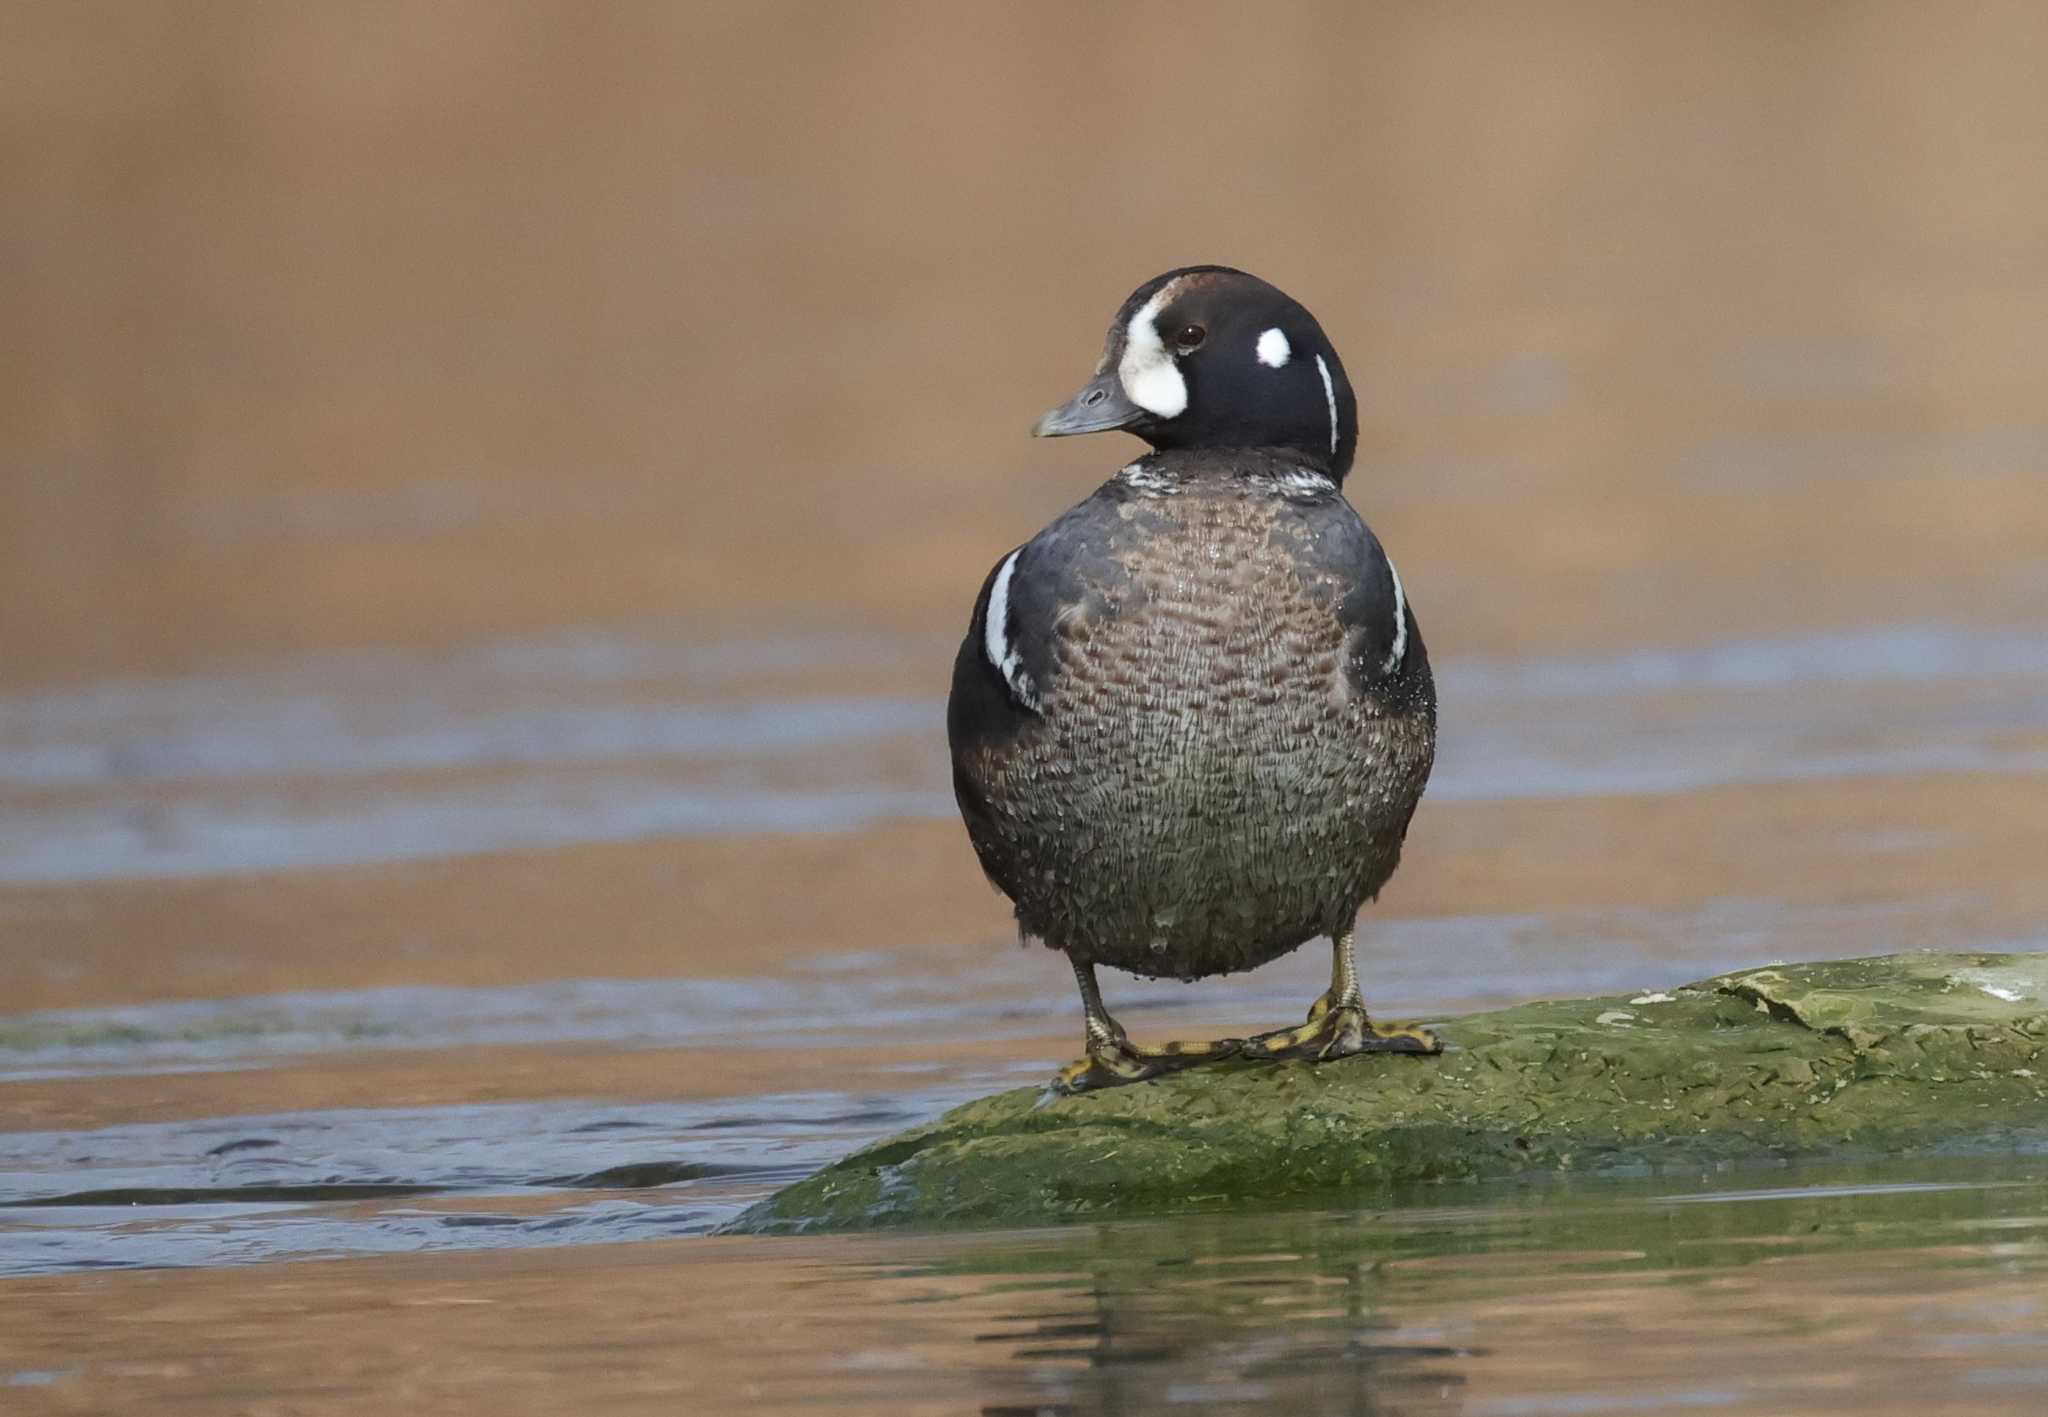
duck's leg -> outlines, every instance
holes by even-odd
[[[1091,962],[1072,960],[1083,1003],[1086,1056],[1064,1067],[1051,1083],[1055,1092],[1071,1094],[1143,1081],[1237,1055],[1244,1040],[1226,1039],[1204,1042],[1174,1040],[1152,1048],[1130,1043],[1123,1029],[1106,1011]]]
[[[1354,952],[1353,931],[1348,929],[1333,937],[1332,986],[1310,1008],[1306,1024],[1259,1035],[1244,1042],[1240,1056],[1255,1060],[1304,1059],[1322,1061],[1374,1052],[1433,1054],[1442,1052],[1442,1043],[1431,1031],[1412,1025],[1377,1026],[1370,1021],[1363,1004]]]

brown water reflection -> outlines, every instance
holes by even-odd
[[[2048,426],[2037,347],[2048,319],[2046,12],[2031,5],[661,7],[13,5],[0,49],[0,298],[15,355],[0,386],[0,1274],[0,1351],[0,1410],[655,1410],[827,1400],[879,1410],[1145,1410],[1171,1402],[1410,1412],[2011,1410],[2042,1389],[2034,1191],[1884,1232],[1839,1196],[1728,1238],[1742,1265],[1662,1244],[1640,1206],[1605,1238],[1561,1197],[1490,1201],[1425,1245],[1371,1256],[1337,1219],[1280,1218],[976,1241],[648,1242],[709,1225],[776,1179],[973,1090],[1038,1075],[1072,1047],[1073,1009],[1058,962],[1020,950],[951,818],[937,725],[954,635],[993,558],[1113,468],[1123,447],[1030,444],[1023,428],[1086,367],[1113,302],[1145,274],[1190,259],[1241,263],[1301,294],[1346,353],[1365,425],[1352,496],[1399,557],[1444,679],[1444,750],[1401,874],[1367,924],[1376,1000],[1424,1016],[1538,994],[1658,987],[1768,958],[2048,943]],[[1110,987],[1136,1028],[1180,1032],[1280,1021],[1317,988],[1313,958],[1219,985]]]
[[[1123,1225],[974,1238],[651,1243],[528,1254],[355,1261],[238,1271],[160,1272],[123,1280],[116,1312],[99,1277],[20,1281],[0,1290],[0,1317],[26,1324],[18,1411],[38,1413],[240,1401],[249,1411],[386,1411],[394,1400],[445,1413],[681,1410],[1120,1413],[1185,1410],[1480,1416],[1708,1409],[1745,1413],[2016,1410],[2048,1365],[2040,1172],[1978,1165],[1973,1179],[1870,1186],[1839,1175],[1829,1185],[1674,1196],[1637,1186],[1594,1185],[1453,1208]]]

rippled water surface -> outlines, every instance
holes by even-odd
[[[1745,1413],[2024,1410],[2048,1373],[2048,1172],[2017,1162],[1627,1183],[1559,1182],[1519,1191],[1442,1194],[1380,1209],[1130,1223],[994,1235],[759,1242],[658,1239],[688,1227],[686,1203],[577,1199],[467,1214],[478,1246],[510,1242],[521,1252],[155,1272],[125,1280],[120,1311],[106,1308],[103,1275],[17,1281],[0,1290],[0,1316],[19,1326],[4,1381],[29,1411],[172,1404],[249,1391],[286,1407],[353,1409],[402,1390],[434,1410],[556,1411],[566,1389],[578,1404],[804,1410],[1118,1413],[1168,1410],[1514,1414],[1711,1409]],[[393,1249],[424,1248],[456,1217],[395,1205],[378,1228]],[[645,1242],[534,1253],[530,1246],[602,1237]]]
[[[1661,989],[1768,960],[2048,944],[2048,439],[2037,350],[2048,321],[2048,208],[2038,176],[2048,18],[2022,6],[1008,8],[471,6],[453,1],[359,23],[351,6],[13,7],[0,53],[0,300],[14,344],[0,442],[0,1413],[1099,1412],[1578,1414],[2032,1412],[2048,1393],[2048,1171],[2038,1156],[1646,1175],[1326,1198],[1323,1208],[997,1234],[750,1240],[710,1232],[778,1184],[971,1097],[1044,1080],[1079,1041],[1064,963],[1017,941],[953,819],[942,704],[974,590],[997,557],[1120,464],[1129,443],[1028,441],[1029,420],[1084,375],[1117,297],[1168,263],[1222,258],[1278,279],[1319,313],[1361,395],[1361,458],[1346,490],[1398,558],[1442,691],[1441,754],[1402,865],[1359,935],[1378,1013],[1431,1020],[1533,997]],[[1111,1005],[1138,1037],[1239,1033],[1296,1019],[1325,977],[1315,946],[1245,977],[1187,985],[1106,979]]]

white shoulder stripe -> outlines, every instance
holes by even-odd
[[[1387,564],[1392,580],[1394,605],[1393,610],[1394,632],[1389,653],[1382,666],[1382,673],[1393,673],[1404,662],[1407,644],[1406,609],[1405,595],[1399,572],[1389,556]]]
[[[1338,417],[1332,378],[1327,365],[1322,355],[1317,354],[1315,360],[1325,390],[1330,430],[1330,452],[1334,455],[1337,450],[1339,440]]]
[[[1010,553],[1000,565],[991,588],[984,626],[983,649],[987,661],[1002,677],[1021,703],[1036,712],[1041,706],[1035,687],[1022,666],[1021,654],[1009,639],[1009,588],[1023,547]]]

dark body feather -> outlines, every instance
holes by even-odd
[[[987,654],[992,572],[957,660],[948,717],[957,799],[986,873],[1014,902],[1022,931],[1076,958],[1150,976],[1192,978],[1256,967],[1316,936],[1346,929],[1392,873],[1434,757],[1436,701],[1424,647],[1381,546],[1329,479],[1282,454],[1216,450],[1151,454],[1069,511],[1022,549],[1010,579],[1001,642],[1017,655],[1010,677]],[[1406,625],[1405,650],[1394,660],[1397,613]]]

